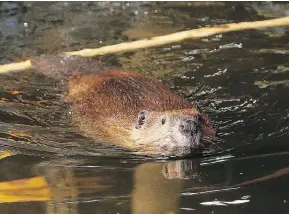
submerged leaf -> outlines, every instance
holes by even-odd
[[[0,203],[17,202],[38,201],[47,201],[51,199],[51,195],[49,186],[46,181],[44,177],[35,177],[33,178],[32,178],[2,182],[0,184]]]
[[[9,156],[15,155],[11,152],[3,151],[0,151],[0,160],[6,158],[7,157],[11,157]]]
[[[7,102],[9,100],[5,98],[0,98],[0,102]]]
[[[22,93],[20,91],[14,90],[10,90],[10,92],[12,95],[16,95]]]
[[[31,137],[32,136],[31,133],[25,132],[25,131],[11,130],[13,131],[9,131],[9,133],[11,136],[18,137]]]

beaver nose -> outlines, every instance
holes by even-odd
[[[186,134],[187,135],[192,135],[198,132],[199,128],[199,124],[196,121],[192,120],[185,120],[183,121],[182,121],[179,127],[179,131],[182,133]]]

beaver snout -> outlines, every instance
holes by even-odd
[[[185,119],[181,121],[179,127],[179,131],[185,135],[189,136],[193,136],[193,135],[197,134],[200,129],[200,124],[197,122],[193,120],[189,119]]]

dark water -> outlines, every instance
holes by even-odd
[[[185,96],[188,100],[198,103],[208,114],[218,129],[219,137],[211,151],[203,156],[181,160],[150,160],[136,157],[128,152],[93,141],[82,136],[70,122],[68,107],[61,102],[62,91],[55,82],[33,70],[2,75],[0,81],[0,145],[3,150],[13,151],[16,155],[0,160],[0,182],[36,177],[44,177],[48,181],[51,201],[7,203],[0,188],[0,213],[177,213],[289,213],[289,194],[287,190],[289,168],[289,105],[288,90],[289,82],[288,27],[278,27],[268,29],[229,33],[193,41],[186,41],[176,44],[133,52],[100,57],[107,67],[114,66],[143,73],[161,79],[175,91]],[[260,20],[288,15],[289,4],[283,3],[200,3],[196,2],[144,3],[140,2],[128,3],[89,2],[27,3],[0,2],[0,63],[3,64],[46,53],[54,54],[65,51],[97,47],[211,25],[234,22]]]

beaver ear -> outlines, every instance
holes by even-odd
[[[216,131],[212,126],[209,120],[207,120],[209,119],[203,116],[205,115],[200,114],[196,116],[197,121],[198,121],[202,128],[203,132],[205,136],[215,136],[216,132]]]
[[[150,111],[146,110],[141,110],[138,115],[137,122],[135,128],[138,129],[144,124],[147,117]]]

